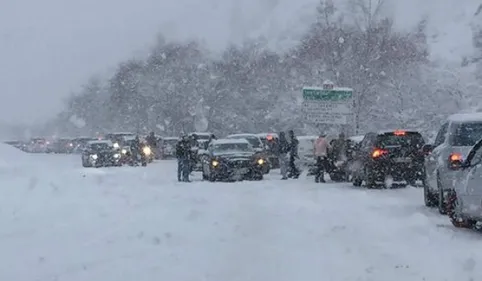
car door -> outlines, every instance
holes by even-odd
[[[442,152],[442,144],[444,144],[446,140],[446,136],[448,131],[449,123],[447,122],[441,126],[437,135],[434,143],[434,147],[433,151],[426,156],[424,161],[428,184],[432,190],[437,190],[437,175],[438,159]]]
[[[457,195],[463,199],[464,212],[468,213],[477,217],[482,216],[482,139],[473,147],[467,158],[465,165],[467,166],[463,172],[463,178],[458,186],[457,191]]]

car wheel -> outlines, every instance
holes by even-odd
[[[435,197],[436,197],[430,190],[430,189],[426,183],[426,180],[423,180],[424,197],[424,202],[426,207],[434,207],[438,205],[438,203]]]
[[[440,176],[437,172],[437,184],[438,196],[438,200],[437,204],[439,213],[444,215],[447,214],[446,203],[446,201],[444,195],[444,190],[441,181]]]
[[[460,203],[457,197],[457,195],[455,191],[450,191],[447,196],[447,199],[446,210],[452,225],[458,228],[474,228],[476,224],[476,222],[477,221],[464,218],[460,215],[459,204]]]
[[[372,189],[376,187],[376,183],[373,176],[373,172],[372,171],[365,168],[365,175],[366,187],[370,189]]]

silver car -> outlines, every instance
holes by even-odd
[[[464,162],[460,162],[460,172],[463,179],[458,183],[453,191],[449,193],[447,204],[447,212],[451,221],[454,226],[458,227],[475,228],[478,222],[482,222],[482,140],[479,141],[472,149]]]
[[[428,144],[423,147],[423,151],[426,155],[425,160],[425,180],[423,181],[424,191],[424,199],[426,207],[437,206],[440,214],[446,214],[447,196],[448,192],[453,191],[461,176],[458,163],[463,162],[472,148],[482,137],[482,113],[474,113],[472,114],[455,114],[450,116],[440,129],[433,144]]]

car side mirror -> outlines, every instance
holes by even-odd
[[[426,144],[422,147],[422,151],[424,155],[428,155],[433,152],[434,148],[435,148],[434,145],[430,144]]]

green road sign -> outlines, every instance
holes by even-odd
[[[339,90],[341,89],[334,89],[330,90],[311,88],[303,88],[303,99],[306,100],[330,101],[342,101],[346,100],[351,99],[353,95],[353,91],[351,90],[345,89]]]

